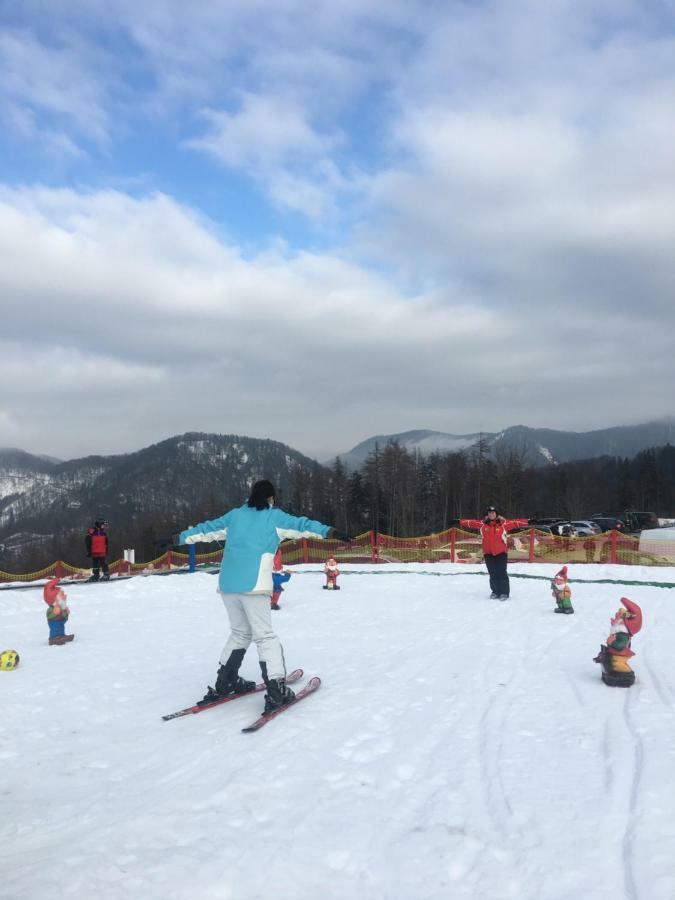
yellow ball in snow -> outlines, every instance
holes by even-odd
[[[14,650],[4,650],[0,655],[0,670],[10,671],[17,668],[19,664],[20,658],[19,654]]]

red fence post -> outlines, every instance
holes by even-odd
[[[308,563],[309,559],[307,538],[302,538],[303,563]]]
[[[378,558],[377,543],[377,533],[373,530],[370,531],[371,549],[371,555],[372,563],[376,563]]]
[[[451,530],[451,547],[450,560],[453,564],[456,560],[456,534],[457,530],[454,526]]]
[[[610,537],[610,563],[617,563],[617,546],[618,530],[612,530]]]
[[[57,560],[55,564],[54,577],[63,578],[66,573],[61,560]]]
[[[530,531],[530,538],[529,551],[528,562],[531,563],[534,561],[535,536],[535,530],[533,527]]]

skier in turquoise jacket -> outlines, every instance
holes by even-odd
[[[272,629],[270,599],[273,589],[272,573],[274,556],[281,540],[308,537],[323,539],[330,538],[349,542],[349,536],[317,521],[288,514],[275,506],[275,488],[269,480],[255,482],[247,503],[215,519],[187,528],[174,539],[174,543],[183,544],[226,540],[219,576],[219,591],[228,614],[231,632],[222,652],[215,687],[210,687],[201,703],[206,704],[233,694],[245,693],[253,690],[256,683],[240,678],[238,672],[246,651],[252,641],[256,643],[262,675],[266,685],[265,712],[270,712],[293,699],[294,694],[285,683],[286,672],[282,644]]]

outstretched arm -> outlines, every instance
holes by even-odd
[[[231,511],[216,519],[203,522],[182,531],[178,538],[178,544],[191,544],[201,542],[209,542],[226,539],[227,529],[231,513]]]
[[[293,516],[280,509],[274,509],[274,522],[279,540],[290,539],[296,539],[306,537],[312,537],[322,539],[328,538],[331,527],[317,521],[302,517]]]
[[[509,520],[504,520],[502,524],[504,528],[508,531],[514,528],[526,526],[530,523],[528,519],[511,519]]]

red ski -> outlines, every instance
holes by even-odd
[[[196,704],[192,706],[167,715],[161,716],[164,721],[201,712],[246,696],[266,690],[266,686],[263,682],[256,685],[255,689],[243,694],[234,694],[213,702],[200,705]],[[294,683],[300,680],[304,673],[302,669],[296,669],[286,677],[286,683]]]
[[[262,714],[259,718],[250,725],[242,729],[242,731],[248,733],[257,731],[261,728],[269,721],[285,711],[318,689],[321,685],[321,679],[315,676],[311,678],[307,685],[298,692],[293,700],[266,715]],[[289,683],[289,677],[285,681]]]

